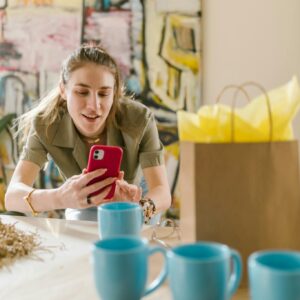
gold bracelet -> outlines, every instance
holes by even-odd
[[[26,201],[30,208],[33,216],[37,216],[38,214],[38,213],[33,207],[31,203],[31,197],[32,193],[37,189],[33,188],[28,194],[28,195],[24,197],[25,202]]]

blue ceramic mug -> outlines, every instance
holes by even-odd
[[[159,252],[163,254],[166,261],[166,250],[158,246],[150,247],[146,239],[132,236],[124,236],[120,237],[114,237],[94,242],[92,253],[92,259],[94,274],[94,278],[97,291],[102,300],[137,300],[157,289],[164,281],[167,275],[167,267],[165,262],[159,275],[153,282],[146,287],[148,272],[148,257],[154,253]]]
[[[230,248],[225,245],[211,242],[199,242],[192,244],[185,244],[174,248],[167,253],[168,261],[168,274],[172,296],[174,300],[193,300],[204,299],[225,300],[230,299],[233,294],[237,289],[240,282],[242,265],[240,256],[238,252]],[[231,261],[233,266],[231,271]]]
[[[111,202],[98,206],[98,224],[99,234],[100,238],[106,238],[114,236],[129,235],[139,236],[142,228],[143,222],[143,214],[142,209],[139,204],[131,202]]]
[[[248,266],[251,300],[300,300],[300,252],[281,250],[271,250],[269,251],[262,251],[253,253],[248,259]]]

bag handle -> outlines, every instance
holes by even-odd
[[[216,103],[219,103],[221,98],[225,93],[227,90],[231,89],[235,89],[242,92],[244,94],[248,101],[249,103],[251,100],[251,99],[247,92],[243,87],[243,86],[236,85],[232,84],[228,84],[230,85],[227,85],[223,88],[219,94],[216,99]]]
[[[226,85],[221,91],[217,97],[216,99],[216,103],[219,103],[221,98],[225,93],[226,91],[230,89],[234,89],[236,90],[233,101],[231,103],[231,125],[230,129],[231,133],[230,135],[231,139],[231,143],[235,142],[234,141],[234,130],[235,126],[234,113],[235,105],[238,92],[242,92],[245,96],[248,102],[250,103],[251,101],[251,99],[249,95],[246,90],[242,86],[231,84],[230,85]]]
[[[254,86],[258,88],[265,96],[267,108],[268,109],[269,125],[269,141],[271,142],[273,138],[273,122],[270,99],[267,92],[266,91],[263,86],[255,82],[250,81],[248,82],[244,82],[244,83],[240,85],[236,85],[232,84],[225,86],[221,91],[216,99],[216,103],[219,103],[221,98],[227,90],[231,89],[235,89],[236,91],[234,95],[233,101],[231,103],[231,142],[233,143],[235,139],[234,132],[235,134],[235,124],[234,111],[236,104],[236,99],[239,92],[242,92],[245,96],[248,102],[251,102],[251,99],[244,87],[247,86]]]
[[[263,93],[265,97],[268,112],[269,124],[269,141],[270,143],[273,139],[273,120],[271,106],[271,102],[268,94],[264,87],[258,83],[253,81],[247,81],[249,82],[245,82],[239,86],[242,89],[247,86],[253,86],[255,87]],[[232,105],[236,105],[235,104],[236,97],[239,91],[240,90],[237,90],[235,95],[234,102],[233,100],[234,104]],[[233,119],[235,118],[233,117],[232,117]]]

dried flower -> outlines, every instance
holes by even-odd
[[[25,256],[31,255],[34,250],[38,248],[40,244],[38,240],[38,235],[35,233],[26,233],[21,230],[16,228],[15,224],[3,224],[0,218],[0,269],[5,266],[9,266],[18,259]]]

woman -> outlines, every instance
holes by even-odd
[[[56,209],[83,209],[95,207],[107,201],[126,200],[138,202],[142,205],[145,213],[150,218],[156,213],[167,209],[170,205],[171,198],[165,168],[163,162],[163,148],[160,142],[153,114],[147,107],[130,99],[125,99],[118,68],[111,56],[98,46],[92,45],[83,45],[68,57],[62,65],[60,85],[39,102],[39,105],[19,118],[19,130],[25,143],[23,150],[7,190],[5,198],[6,209],[15,211],[36,213]],[[105,172],[103,169],[89,173],[85,171],[87,164],[89,149],[93,144],[104,144],[121,146],[123,150],[122,171],[118,178],[109,178],[97,183],[87,186],[87,183]],[[49,156],[52,157],[66,181],[59,187],[54,189],[33,189],[32,187],[40,171],[47,161]],[[140,165],[148,187],[146,197],[141,201],[141,190],[134,182]],[[105,197],[110,189],[110,184],[116,180],[117,188],[113,199],[106,200]],[[87,196],[101,188],[106,188],[99,194],[92,197]]]

